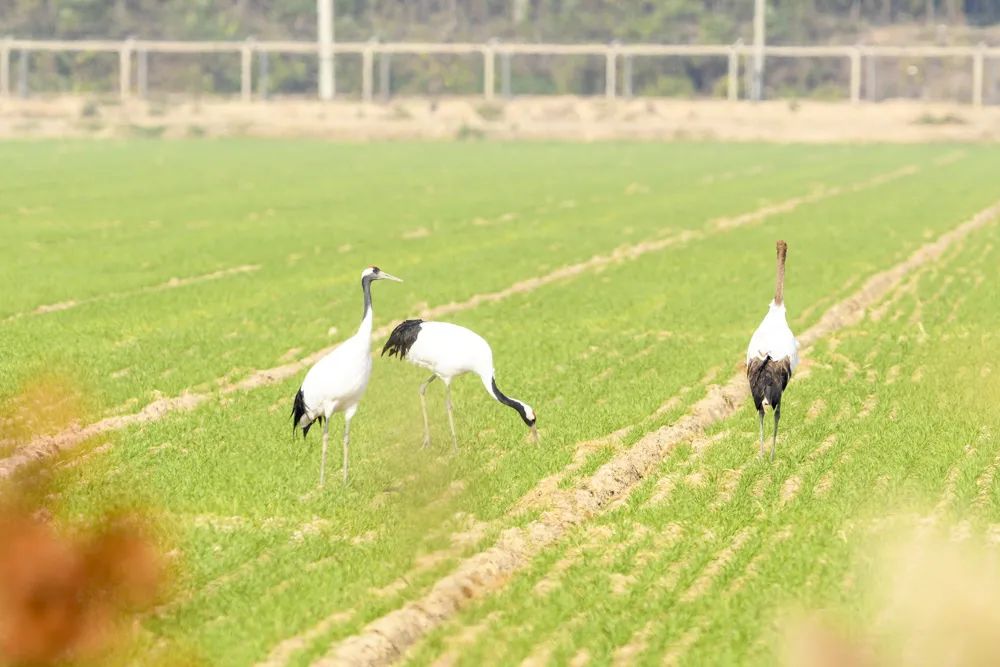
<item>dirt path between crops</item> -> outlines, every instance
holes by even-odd
[[[184,277],[174,277],[162,283],[118,292],[112,292],[78,300],[72,299],[56,303],[41,305],[29,311],[15,313],[2,320],[3,323],[14,321],[25,317],[41,315],[67,310],[92,303],[153,293],[220,279],[232,276],[260,271],[261,265],[241,265],[215,271],[210,273]]]
[[[341,141],[489,139],[508,140],[695,140],[836,143],[876,142],[993,141],[1000,139],[1000,108],[917,100],[884,100],[877,103],[852,104],[845,101],[769,100],[756,103],[710,99],[688,100],[649,97],[609,100],[600,97],[519,95],[511,99],[486,102],[480,98],[459,96],[401,97],[375,104],[345,99],[332,102],[285,98],[246,102],[198,95],[197,99],[169,96],[153,100],[104,100],[99,96],[34,94],[26,98],[0,98],[0,138],[83,137],[93,138],[162,137],[166,138],[247,136],[264,137],[307,137]]]
[[[572,489],[563,490],[553,498],[553,508],[523,528],[512,528],[504,532],[494,546],[465,560],[453,573],[440,580],[423,597],[372,622],[360,633],[333,645],[324,657],[314,663],[325,667],[345,665],[383,665],[393,663],[425,635],[459,612],[473,600],[483,597],[505,585],[513,575],[527,566],[535,555],[631,492],[655,467],[668,451],[680,443],[703,434],[707,427],[735,414],[746,398],[746,382],[743,372],[737,372],[724,386],[715,386],[678,421],[648,434],[629,449],[620,453]],[[798,338],[803,351],[839,330],[860,323],[866,311],[900,285],[909,273],[939,258],[950,246],[1000,217],[999,201],[931,242],[923,245],[902,262],[869,278],[854,294],[830,307],[817,322]]]
[[[417,316],[422,319],[434,319],[503,300],[610,265],[636,260],[645,255],[746,225],[761,222],[775,215],[787,213],[804,204],[813,203],[847,192],[857,192],[917,173],[921,168],[917,165],[906,165],[844,187],[826,188],[757,209],[739,216],[709,221],[703,230],[687,230],[662,238],[621,246],[606,254],[596,255],[587,260],[558,268],[544,275],[525,279],[499,291],[475,295],[463,301],[444,304],[421,311]],[[10,456],[0,461],[0,480],[10,477],[16,471],[33,462],[72,448],[96,436],[158,420],[173,412],[192,410],[216,395],[226,395],[277,383],[294,376],[315,363],[336,347],[331,346],[317,351],[302,359],[275,367],[257,371],[240,381],[225,385],[216,393],[183,392],[180,396],[160,399],[151,403],[136,413],[107,417],[89,425],[76,425],[55,434],[37,437]],[[390,334],[393,324],[388,324],[373,331],[373,338],[380,339]]]

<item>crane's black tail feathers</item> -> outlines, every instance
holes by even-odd
[[[412,346],[416,342],[423,320],[417,319],[411,319],[402,322],[394,328],[382,350],[382,357],[388,352],[390,357],[396,355],[400,359],[404,359]]]
[[[299,426],[302,419],[306,414],[307,410],[304,399],[304,392],[300,389],[297,393],[294,400],[291,414],[293,425],[293,433]],[[307,436],[309,430],[314,422],[311,422],[302,426],[303,439]]]
[[[776,361],[769,356],[762,360],[756,359],[752,360],[747,369],[747,374],[755,406],[758,412],[762,412],[766,403],[776,410],[779,408],[783,391],[787,386],[791,373],[790,360],[786,358]]]

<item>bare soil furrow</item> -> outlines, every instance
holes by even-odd
[[[675,642],[668,647],[660,664],[664,667],[672,667],[680,663],[683,657],[698,640],[701,636],[702,630],[700,626],[696,626],[687,632]]]
[[[976,486],[977,492],[975,498],[972,503],[976,509],[982,511],[988,507],[992,493],[993,485],[997,470],[1000,465],[1000,455],[999,453],[976,480]]]
[[[853,193],[860,192],[920,172],[920,165],[911,164],[891,171],[878,174],[868,179],[843,187],[830,187],[820,186],[808,194],[793,198],[771,205],[764,206],[755,211],[732,217],[722,218],[712,221],[711,226],[717,229],[728,229],[760,221],[778,214],[791,212],[803,205],[818,202],[846,192]]]
[[[447,651],[432,663],[432,667],[450,667],[458,662],[461,650],[466,647],[475,644],[481,634],[500,619],[500,614],[494,611],[481,622],[463,629],[457,636],[450,638],[447,642]]]
[[[920,521],[920,535],[924,536],[930,533],[931,529],[938,525],[947,512],[951,509],[958,497],[957,490],[965,460],[971,458],[977,450],[969,444],[964,449],[964,457],[952,464],[946,476],[941,495],[931,512]]]
[[[706,566],[700,575],[685,592],[680,598],[681,602],[689,603],[698,599],[710,589],[719,575],[737,555],[742,548],[756,532],[756,528],[752,526],[746,526],[735,534],[731,542],[718,552],[715,556]]]
[[[130,426],[154,422],[173,412],[191,411],[212,397],[208,394],[186,393],[176,397],[160,399],[149,404],[139,412],[127,415],[108,417],[88,425],[75,425],[56,434],[36,437],[28,444],[18,448],[8,457],[0,460],[0,479],[8,478],[23,467],[80,444],[95,437],[120,430]]]
[[[807,347],[837,329],[853,326],[863,318],[865,311],[878,301],[905,277],[924,264],[937,260],[953,244],[963,239],[972,232],[996,220],[1000,213],[1000,202],[997,202],[956,227],[938,237],[935,241],[923,245],[902,262],[869,278],[855,294],[829,309],[816,324],[799,337],[800,346]]]
[[[564,645],[570,641],[574,631],[587,620],[588,614],[580,612],[567,620],[563,621],[554,632],[549,633],[541,639],[528,657],[520,663],[521,667],[544,667],[554,664],[553,654],[560,645]]]
[[[624,667],[635,664],[640,656],[646,651],[649,638],[654,629],[654,623],[651,621],[635,632],[627,643],[617,648],[612,655],[612,663],[613,667]]]
[[[732,500],[746,469],[744,465],[734,469],[727,469],[723,471],[718,488],[718,494],[714,500],[708,506],[714,510],[719,510]]]
[[[209,597],[217,593],[230,583],[238,580],[257,568],[273,562],[277,549],[272,548],[263,551],[252,559],[210,581],[198,591],[198,597]],[[194,599],[195,595],[191,593],[177,597],[149,611],[148,615],[154,617],[161,618],[171,614]]]
[[[273,648],[266,658],[256,663],[254,667],[280,667],[288,663],[295,654],[304,649],[313,641],[338,625],[349,621],[353,616],[353,612],[343,611],[327,617],[311,627],[306,631],[283,641]]]
[[[260,270],[261,265],[241,265],[203,274],[192,276],[171,278],[163,283],[135,289],[108,293],[81,299],[70,299],[57,303],[41,305],[31,310],[12,314],[0,321],[6,323],[26,317],[42,315],[63,311],[97,302],[126,298],[163,291],[242,274],[254,272]]]
[[[773,557],[773,553],[778,546],[789,539],[792,534],[792,526],[785,526],[778,531],[763,545],[749,562],[741,574],[735,577],[725,592],[725,597],[731,597],[743,589],[747,583],[753,580],[759,572],[760,565],[768,559]]]

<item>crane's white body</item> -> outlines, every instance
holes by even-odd
[[[753,359],[763,360],[768,357],[775,361],[789,359],[791,371],[794,372],[798,364],[798,343],[787,322],[785,303],[779,305],[772,301],[767,314],[752,336],[747,351],[746,361],[748,366]]]
[[[307,409],[308,424],[321,416],[328,420],[333,413],[355,409],[363,397],[369,381],[372,369],[371,346],[372,314],[370,309],[356,333],[325,356],[310,369],[301,385]]]
[[[466,328],[455,324],[440,322],[422,322],[418,337],[405,356],[408,361],[433,373],[448,384],[454,378],[467,373],[473,373],[479,376],[489,394],[495,398],[492,388],[494,373],[492,349],[481,336]]]

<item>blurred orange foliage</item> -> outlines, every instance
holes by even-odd
[[[53,468],[47,459],[18,478],[0,483],[0,665],[42,665],[98,659],[127,640],[130,618],[156,600],[164,578],[165,564],[151,531],[139,512],[110,514],[87,525],[69,526],[53,519],[51,508]],[[51,373],[25,383],[23,391],[0,404],[0,457],[4,445],[17,445],[47,431],[60,429],[85,417],[86,394],[63,377]]]
[[[154,602],[163,570],[158,552],[135,517],[111,517],[84,536],[64,536],[41,516],[9,511],[0,516],[0,599],[0,660],[17,664],[48,664],[69,659],[92,658],[113,644],[116,624],[129,614]]]

